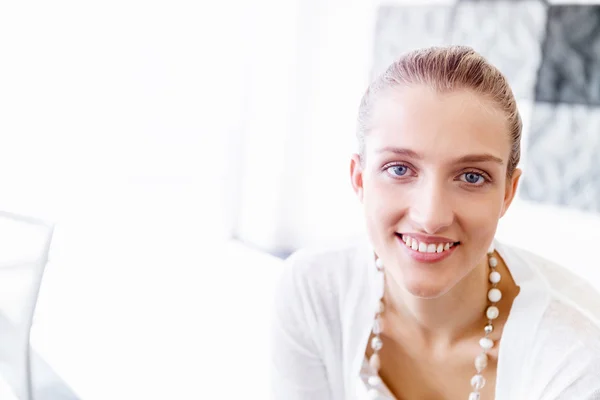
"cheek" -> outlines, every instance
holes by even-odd
[[[457,207],[455,207],[455,212],[456,218],[472,236],[474,238],[480,237],[482,240],[486,240],[488,236],[493,235],[497,226],[502,205],[502,199],[495,195],[492,195],[481,198],[459,202]]]
[[[365,211],[369,218],[373,219],[372,223],[388,225],[396,222],[405,212],[408,200],[406,192],[393,185],[379,179],[377,180],[370,180],[366,186],[365,184],[364,203]]]

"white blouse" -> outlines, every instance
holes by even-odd
[[[374,266],[373,253],[366,240],[361,240],[335,249],[298,251],[288,258],[276,295],[272,336],[272,378],[273,398],[277,400],[334,400],[367,399],[368,364],[364,364],[364,356],[379,299],[383,290],[383,279]],[[600,399],[600,294],[580,278],[563,268],[532,253],[495,241],[495,247],[507,266],[520,291],[513,304],[503,331],[497,369],[495,400],[501,400],[581,400]],[[380,399],[394,399],[381,384]],[[600,268],[596,260],[589,268]]]

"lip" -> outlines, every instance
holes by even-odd
[[[406,244],[402,239],[400,235],[396,235],[397,238],[402,248],[406,251],[408,255],[416,261],[422,263],[434,263],[439,262],[447,258],[453,254],[456,249],[460,244],[455,245],[444,251],[440,253],[425,253],[414,250],[406,245]],[[456,243],[451,240],[446,240],[448,239],[444,238],[444,242]],[[408,236],[412,236],[409,233]],[[418,240],[420,238],[416,237]]]

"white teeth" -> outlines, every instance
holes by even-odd
[[[453,243],[448,243],[428,244],[423,242],[419,242],[418,240],[411,237],[407,235],[402,235],[402,239],[410,249],[424,253],[440,253],[444,251],[448,250],[453,247]]]

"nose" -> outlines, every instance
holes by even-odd
[[[436,182],[429,180],[414,188],[415,194],[411,199],[412,204],[410,205],[409,216],[415,226],[414,228],[431,235],[442,232],[448,227],[452,225],[455,216],[452,201],[450,194],[446,192],[442,183]]]

